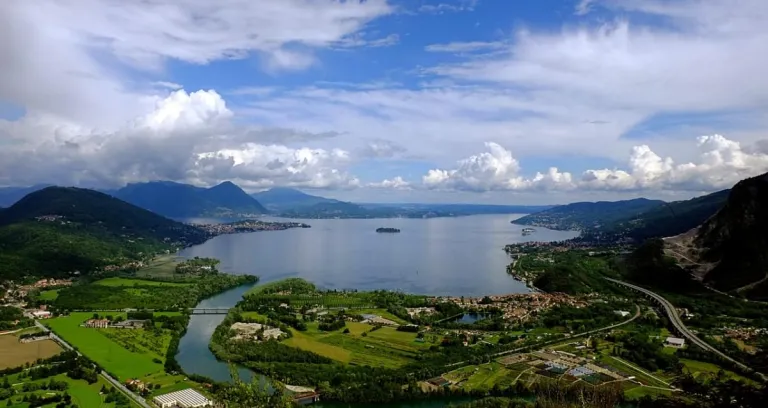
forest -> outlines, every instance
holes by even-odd
[[[132,286],[110,286],[93,283],[76,285],[60,290],[57,298],[51,304],[58,310],[112,310],[130,308],[162,310],[175,310],[179,308],[192,308],[201,300],[229,288],[258,281],[255,276],[222,274],[207,274],[194,279],[195,284],[183,285],[157,285],[154,280],[149,284],[144,285],[140,283]]]

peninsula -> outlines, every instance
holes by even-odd
[[[294,228],[312,228],[308,224],[297,222],[269,222],[251,219],[228,223],[216,224],[190,224],[204,231],[213,236],[238,233],[262,231],[273,231],[284,230]]]
[[[380,227],[382,228],[377,228],[376,231],[378,233],[399,233],[400,231],[400,229],[394,228],[386,228]]]

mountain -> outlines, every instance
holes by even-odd
[[[48,187],[25,196],[9,208],[0,211],[0,278],[16,277],[28,274],[42,276],[65,276],[75,271],[86,273],[110,264],[122,264],[131,260],[141,259],[152,254],[204,242],[208,236],[204,231],[163,217],[97,191],[77,188]]]
[[[341,201],[307,194],[301,191],[291,188],[276,187],[268,190],[252,194],[251,196],[267,207],[270,211],[282,212],[324,203],[341,203]]]
[[[724,190],[688,200],[671,202],[655,207],[636,216],[630,217],[615,221],[612,225],[606,226],[605,231],[616,233],[632,238],[637,242],[656,237],[667,237],[677,235],[688,231],[700,225],[716,213],[726,203],[730,190]]]
[[[0,188],[0,207],[9,207],[28,194],[42,189],[50,185],[40,184],[27,187],[8,187]]]
[[[707,220],[699,227],[685,234],[667,239],[665,243],[665,252],[675,258],[706,283],[719,290],[737,292],[751,298],[768,299],[768,229],[768,173],[740,181],[730,190],[725,205],[713,216]]]
[[[612,225],[617,221],[635,217],[648,211],[659,208],[665,203],[660,200],[651,200],[643,198],[611,202],[604,201],[596,202],[580,202],[559,206],[522,217],[514,221],[516,224],[537,226],[561,230],[584,230],[598,228],[608,225]]]
[[[114,196],[135,205],[164,216],[180,218],[210,216],[228,217],[246,215],[267,213],[266,209],[255,199],[251,197],[236,185],[230,182],[224,182],[208,189],[184,184],[166,181],[151,182],[130,184],[114,192]]]

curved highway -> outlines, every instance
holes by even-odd
[[[768,377],[761,373],[757,372],[744,364],[728,356],[704,341],[700,339],[685,326],[675,308],[671,303],[661,296],[649,290],[639,286],[618,280],[609,278],[604,278],[612,282],[629,288],[647,295],[654,299],[663,307],[670,321],[678,332],[692,343],[695,344],[705,350],[709,351],[749,372],[753,372],[760,376],[764,381],[768,381]]]

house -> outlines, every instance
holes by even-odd
[[[145,384],[141,381],[137,379],[130,379],[126,381],[126,387],[133,390],[142,391],[146,388]]]
[[[438,377],[432,378],[427,380],[427,384],[428,383],[438,387],[446,387],[452,384],[451,383],[450,381],[441,376]]]
[[[193,408],[213,406],[213,402],[194,389],[189,388],[161,395],[154,397],[153,402],[160,408],[173,408],[177,407],[184,408]]]
[[[51,313],[50,311],[42,310],[36,310],[38,311],[33,311],[32,314],[36,319],[45,319],[50,318],[52,314]]]
[[[109,320],[105,319],[90,319],[85,322],[85,327],[92,328],[107,328],[109,325]]]
[[[685,339],[673,337],[667,337],[664,344],[667,346],[677,348],[682,348],[685,344]]]
[[[625,317],[629,315],[631,313],[627,311],[617,310],[615,310],[614,313],[621,316],[621,317]]]
[[[307,387],[296,386],[290,385],[285,385],[286,393],[291,396],[294,402],[300,405],[306,405],[321,401],[320,400],[320,395],[315,389]]]

